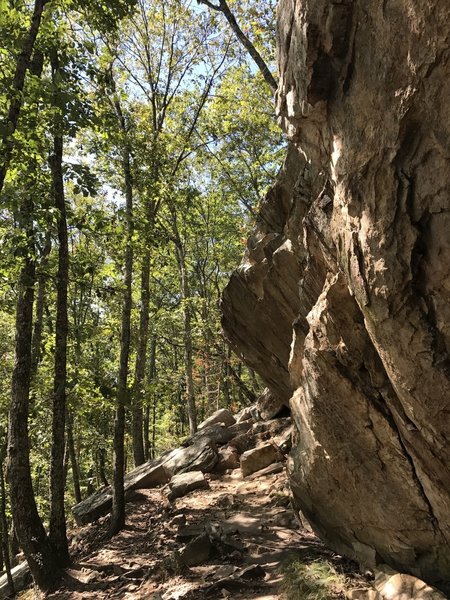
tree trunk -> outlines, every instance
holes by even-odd
[[[47,232],[38,270],[37,277],[37,292],[35,316],[32,343],[31,381],[33,381],[36,375],[39,364],[41,360],[42,352],[43,319],[46,295],[46,282],[48,277],[45,271],[48,263],[48,259],[51,249],[51,239],[50,232]]]
[[[116,98],[115,103],[116,111],[125,140],[122,165],[124,179],[126,202],[126,225],[127,229],[126,236],[124,280],[123,285],[124,289],[121,322],[121,335],[118,384],[116,403],[116,413],[114,427],[114,436],[113,485],[112,512],[109,532],[113,535],[119,532],[125,526],[125,504],[124,481],[125,456],[124,445],[125,423],[125,413],[128,396],[128,375],[131,333],[132,285],[133,255],[132,239],[133,235],[133,196],[132,177],[130,159],[130,148],[126,140],[127,130],[125,119],[118,100]]]
[[[193,435],[197,430],[197,416],[193,375],[193,358],[192,337],[191,310],[189,305],[190,297],[190,292],[185,259],[185,252],[178,233],[176,231],[176,241],[175,245],[179,270],[181,290],[181,295],[183,302],[184,349],[184,359],[187,407],[190,434]]]
[[[3,188],[4,182],[11,158],[14,144],[13,141],[13,135],[16,130],[23,101],[22,93],[25,81],[27,69],[29,68],[35,42],[40,27],[43,10],[47,0],[35,0],[32,18],[29,30],[21,51],[18,55],[11,93],[11,100],[3,132],[1,139],[0,154],[0,194]]]
[[[70,562],[67,538],[64,500],[65,490],[64,461],[65,438],[66,396],[67,363],[68,309],[68,289],[69,267],[68,238],[62,165],[63,155],[63,146],[62,119],[59,114],[55,120],[55,128],[53,154],[50,160],[52,174],[54,203],[58,216],[58,258],[55,341],[54,382],[52,426],[52,446],[50,472],[50,505],[49,538],[55,549],[62,567],[67,566]],[[52,58],[52,70],[54,84],[59,68],[58,57]]]
[[[149,322],[150,284],[150,251],[146,250],[143,259],[141,273],[141,295],[140,318],[138,345],[136,357],[133,395],[132,416],[132,430],[133,452],[135,466],[139,466],[145,462],[145,456],[143,434],[143,399],[145,392],[145,388],[144,384]]]
[[[277,88],[277,83],[270,71],[267,65],[255,47],[239,26],[226,1],[227,0],[219,0],[219,4],[215,4],[208,0],[199,0],[199,2],[218,12],[222,12],[229,24],[236,37],[246,50],[258,67],[266,82],[274,93]]]
[[[107,486],[110,484],[109,483],[106,476],[105,467],[105,449],[103,448],[99,448],[97,453],[98,457],[98,469],[100,484],[103,486]]]
[[[33,204],[30,198],[25,198],[20,211],[20,220],[27,237],[27,247],[18,285],[18,297],[16,307],[16,326],[15,361],[12,377],[8,440],[8,469],[12,516],[18,540],[27,560],[35,582],[43,590],[49,590],[57,586],[61,576],[58,561],[48,539],[37,510],[30,471],[29,452],[28,419],[31,367],[32,322],[35,278],[34,245],[34,236],[32,220]]]
[[[143,427],[144,433],[144,448],[145,460],[149,460],[150,458],[154,458],[154,431],[152,433],[152,443],[150,443],[150,406],[148,402],[146,403]],[[156,335],[153,334],[151,338],[150,347],[150,359],[148,373],[148,380],[150,384],[155,379],[156,373]],[[156,412],[156,395],[153,391],[152,395],[153,397],[153,431],[155,424],[154,422],[156,417],[155,410]]]
[[[70,410],[68,408],[67,413],[66,424],[68,452],[71,465],[75,500],[77,504],[82,501],[82,497],[80,485],[80,474],[79,467],[75,450],[74,438],[73,433],[73,418]]]

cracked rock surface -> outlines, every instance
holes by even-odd
[[[279,87],[276,96],[277,115],[291,142],[284,167],[264,202],[242,266],[233,274],[223,299],[223,328],[234,349],[260,374],[274,395],[291,407],[296,429],[289,477],[297,506],[331,547],[369,566],[383,562],[444,588],[450,569],[450,359],[450,60],[450,3],[446,0],[386,0],[374,3],[363,0],[280,0],[278,10]]]

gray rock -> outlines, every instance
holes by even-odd
[[[283,471],[284,467],[283,463],[279,462],[276,462],[266,467],[254,472],[250,475],[246,476],[248,480],[254,480],[263,477],[268,476],[279,473]]]
[[[202,472],[200,471],[191,471],[193,472],[181,473],[172,477],[168,485],[168,489],[167,498],[171,501],[184,496],[194,490],[208,487],[208,484]]]
[[[285,430],[280,434],[273,437],[273,440],[276,446],[280,449],[283,454],[287,454],[291,449],[292,445],[292,441],[293,425],[291,425]]]
[[[282,456],[278,450],[269,442],[247,451],[242,454],[240,460],[242,475],[245,477],[263,469],[276,462],[282,461]]]
[[[256,404],[256,408],[260,415],[263,420],[268,420],[276,417],[285,406],[283,399],[278,396],[273,394],[269,388],[266,388],[262,394],[258,398]]]
[[[234,424],[227,428],[228,431],[232,434],[232,438],[229,439],[231,439],[237,436],[247,432],[252,428],[252,424],[253,424],[251,420],[248,420],[243,422]]]
[[[233,429],[234,425],[230,428],[222,424],[217,423],[215,424],[209,425],[197,431],[194,435],[189,437],[183,442],[182,446],[187,447],[201,441],[208,440],[218,446],[227,443],[235,434]]]
[[[446,596],[436,589],[428,585],[423,581],[411,575],[395,572],[388,568],[384,571],[377,572],[374,585],[375,588],[383,600],[446,600]]]
[[[125,476],[124,486],[126,494],[129,498],[133,490],[150,488],[165,484],[170,478],[170,474],[164,466],[157,461],[152,461],[140,466],[133,470]],[[111,485],[98,491],[73,507],[72,510],[75,520],[78,525],[83,525],[92,522],[105,515],[111,510],[112,504],[112,492]]]
[[[252,411],[254,410],[254,406],[251,406],[241,409],[235,416],[236,423],[241,423],[253,419],[253,416]]]
[[[173,452],[167,460],[163,463],[166,470],[171,474],[182,473],[192,471],[196,471],[209,472],[213,470],[218,460],[217,450],[209,439],[201,439],[188,448],[179,448]]]
[[[212,549],[212,546],[210,538],[208,534],[204,533],[188,543],[180,553],[180,560],[187,566],[194,566],[199,565],[208,560]]]
[[[450,557],[449,397],[450,299],[450,215],[449,208],[450,170],[448,164],[450,64],[446,58],[450,28],[450,3],[446,0],[429,3],[416,0],[393,0],[382,4],[362,0],[301,2],[280,0],[277,11],[279,80],[276,101],[277,118],[291,141],[283,169],[263,203],[243,261],[223,293],[223,328],[233,348],[263,378],[274,394],[290,405],[296,428],[290,479],[296,505],[335,551],[363,561],[381,557],[393,565],[435,583],[448,580]]]
[[[198,426],[198,429],[201,430],[211,425],[218,423],[222,423],[228,426],[233,425],[236,421],[234,417],[231,412],[227,409],[223,408],[218,410],[205,420]]]
[[[27,562],[24,562],[11,569],[11,573],[16,593],[23,590],[31,583],[32,579],[30,570]],[[9,598],[11,593],[8,582],[6,573],[0,577],[0,599],[4,599]]]
[[[239,467],[240,463],[239,454],[235,448],[231,446],[226,447],[222,448],[218,451],[218,461],[214,468],[214,472],[218,473],[222,473],[229,469],[235,469]]]

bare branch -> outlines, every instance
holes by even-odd
[[[245,34],[239,26],[226,1],[227,0],[219,0],[219,5],[214,4],[208,0],[197,0],[199,4],[203,4],[214,10],[222,13],[228,22],[235,35],[247,51],[258,67],[266,82],[269,85],[273,92],[275,92],[277,88],[277,83],[264,60],[261,56],[258,51],[250,40]]]

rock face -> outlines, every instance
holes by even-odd
[[[448,0],[392,0],[368,3],[364,0],[280,0],[278,11],[279,85],[275,103],[281,125],[291,141],[284,167],[266,199],[241,267],[233,274],[223,298],[223,327],[232,346],[262,377],[274,395],[290,405],[297,430],[292,453],[291,484],[297,506],[333,548],[368,565],[383,562],[443,587],[450,571],[450,446],[447,441],[450,424],[450,102],[450,64],[449,59],[450,7]]]

